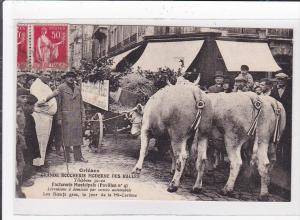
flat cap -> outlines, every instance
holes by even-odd
[[[34,73],[27,73],[27,77],[26,79],[27,83],[29,80],[39,78],[39,75],[38,75]]]
[[[279,73],[274,76],[278,79],[287,79],[288,77],[288,75],[282,72]]]
[[[28,73],[26,72],[17,72],[17,77],[28,76]]]

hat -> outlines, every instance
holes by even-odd
[[[274,76],[278,79],[287,79],[288,77],[288,75],[282,72],[279,73]]]
[[[38,75],[34,73],[27,73],[27,75],[26,82],[30,81],[28,80],[39,78],[39,75]]]
[[[31,94],[27,95],[27,97],[25,103],[34,105],[38,100],[39,99],[35,98],[37,97]]]
[[[62,78],[68,77],[72,76],[70,77],[76,77],[76,76],[75,72],[71,71],[69,71],[62,75]]]
[[[215,78],[218,77],[223,77],[224,78],[223,72],[221,71],[216,71]]]
[[[247,82],[247,81],[244,77],[240,76],[239,76],[235,78],[235,81],[242,81]]]
[[[29,90],[28,90],[24,88],[18,88],[17,91],[17,96],[28,95],[30,94]]]
[[[241,70],[249,71],[249,66],[245,65],[241,65]]]
[[[28,76],[28,73],[26,72],[18,72],[17,75],[17,77],[26,76]]]

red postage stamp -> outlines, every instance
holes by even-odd
[[[27,69],[28,59],[28,25],[18,25],[17,28],[17,66],[19,71],[23,71]]]
[[[68,69],[68,25],[64,25],[60,24],[61,25],[50,24],[52,25],[33,25],[33,45],[32,64],[32,68],[36,70],[55,70],[62,71]]]

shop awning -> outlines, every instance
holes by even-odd
[[[149,42],[146,47],[142,55],[139,59],[133,66],[134,69],[140,68],[141,70],[145,70],[156,71],[160,68],[164,68],[167,67],[176,71],[181,67],[183,72],[189,67],[197,55],[201,48],[203,44],[204,40],[197,40],[193,41],[188,41],[166,42]]]
[[[139,47],[135,47],[135,48],[129,50],[113,57],[111,58],[113,62],[113,64],[111,68],[114,70],[118,64],[119,63],[128,55],[136,49]]]
[[[247,42],[242,42],[226,41],[216,40],[217,44],[225,64],[228,71],[240,71],[240,67],[244,64],[249,66],[249,71],[266,72],[273,72],[277,71],[281,69],[278,65],[274,59],[272,55],[269,47],[267,43]]]

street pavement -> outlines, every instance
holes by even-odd
[[[167,156],[160,158],[157,157],[157,152],[151,147],[144,163],[144,166],[139,178],[129,179],[128,181],[135,192],[141,195],[138,199],[186,200],[195,201],[257,201],[259,193],[259,184],[256,183],[250,184],[249,179],[245,179],[240,176],[237,180],[235,190],[232,196],[223,196],[218,193],[225,184],[228,177],[229,171],[228,166],[224,166],[212,172],[206,172],[203,181],[203,191],[199,194],[194,194],[190,192],[195,180],[191,175],[185,174],[182,178],[181,185],[177,192],[173,193],[167,192],[168,183],[173,179],[170,172],[171,166],[171,159]],[[73,162],[68,165],[69,173],[78,172],[79,168],[99,169],[103,173],[116,173],[129,174],[136,163],[139,153],[139,140],[131,138],[126,135],[119,135],[118,138],[110,135],[105,135],[100,151],[96,153],[86,146],[82,146],[83,155],[88,161],[88,163]],[[59,156],[54,152],[49,152],[46,157],[46,161],[50,164],[49,173],[67,172],[67,168],[63,156]],[[33,198],[40,197],[34,192],[52,179],[45,180],[45,177],[41,177],[41,173],[36,173],[32,178],[36,184],[30,187],[22,188],[28,198]],[[270,201],[288,201],[278,195],[270,194]]]

